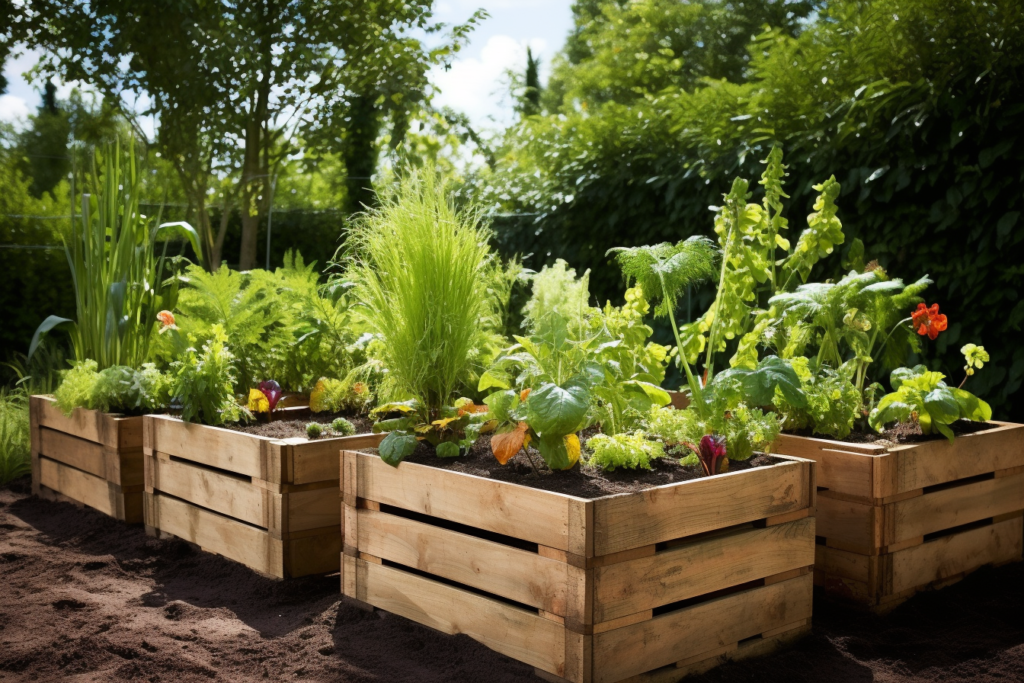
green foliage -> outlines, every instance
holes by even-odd
[[[169,403],[170,379],[149,362],[138,369],[122,366],[113,366],[98,372],[96,361],[89,360],[73,363],[72,368],[64,372],[61,382],[54,394],[58,408],[66,415],[70,416],[74,409],[80,407],[107,412],[134,414],[152,413],[165,410]]]
[[[425,405],[416,399],[379,406],[370,415],[377,417],[392,415],[397,416],[377,421],[373,426],[374,433],[388,432],[378,449],[383,462],[396,467],[415,450],[418,441],[426,441],[435,447],[435,454],[439,457],[454,457],[465,454],[484,430],[493,428],[486,407],[474,405],[470,399],[460,398],[453,405],[442,407],[439,418],[433,420],[434,414]]]
[[[29,406],[26,393],[19,390],[11,392],[0,388],[0,487],[15,479],[31,472]]]
[[[782,428],[791,431],[809,430],[816,434],[839,440],[845,439],[853,429],[855,420],[859,417],[862,403],[861,393],[851,380],[853,368],[851,363],[846,363],[836,371],[826,366],[818,367],[816,361],[803,357],[791,359],[791,365],[799,377],[801,390],[805,397],[805,406],[798,407],[788,400],[780,390],[774,398],[774,406],[781,418]]]
[[[589,270],[577,280],[575,271],[563,259],[559,259],[551,266],[546,266],[532,278],[532,294],[523,311],[526,325],[535,329],[548,314],[555,313],[570,321],[582,324],[584,319],[592,310],[589,304]]]
[[[234,356],[227,347],[227,335],[221,325],[213,325],[211,338],[203,344],[201,352],[195,349],[196,339],[189,340],[194,344],[188,348],[181,359],[171,363],[173,376],[172,395],[180,403],[182,420],[216,426],[249,418],[249,412],[236,401],[233,389],[235,383]]]
[[[818,184],[835,172],[847,252],[816,265],[808,280],[837,279],[856,266],[855,240],[868,247],[858,258],[900,273],[929,273],[936,283],[932,295],[949,315],[950,331],[922,350],[922,360],[951,376],[963,363],[958,351],[967,334],[991,353],[991,371],[977,377],[974,389],[991,397],[997,413],[1021,417],[1024,350],[1016,341],[1024,314],[1024,275],[1015,256],[1023,239],[1019,179],[1024,147],[1010,132],[1024,128],[1024,97],[1018,85],[1024,71],[1024,19],[1017,3],[928,0],[836,0],[809,17],[796,37],[784,28],[757,36],[729,55],[746,63],[741,76],[722,81],[659,82],[646,88],[628,69],[608,73],[619,81],[614,99],[572,95],[553,78],[548,91],[566,94],[552,102],[550,115],[530,118],[507,131],[494,171],[482,171],[472,188],[498,211],[531,215],[496,220],[496,242],[504,253],[552,254],[592,272],[590,288],[600,301],[618,292],[616,277],[604,268],[604,253],[628,234],[635,244],[651,244],[706,232],[705,206],[720,204],[720,192],[737,176],[752,178],[773,146],[785,147],[791,163],[784,191],[792,196],[783,215],[791,219],[812,213]],[[657,53],[657,48],[632,49],[635,40],[678,41],[680,23],[650,10],[651,3],[628,3],[622,11],[651,12],[650,27],[604,20],[604,3],[594,2],[580,18],[567,55],[570,73]],[[697,314],[710,303],[699,289],[692,296]],[[591,34],[598,26],[607,36],[596,43]],[[692,59],[683,63],[682,73],[701,63]]]
[[[263,380],[275,376],[275,371],[285,365],[280,361],[296,341],[290,327],[292,313],[281,293],[284,284],[275,274],[261,270],[242,272],[232,270],[225,266],[212,273],[194,265],[188,267],[180,279],[186,285],[180,291],[176,309],[176,323],[181,331],[160,336],[159,356],[169,361],[180,357],[188,346],[202,345],[214,339],[217,328],[226,335],[225,343],[230,343],[235,368],[233,389],[235,393],[243,393]]]
[[[652,469],[651,460],[665,456],[663,443],[650,440],[642,430],[637,432],[612,435],[598,434],[588,439],[586,445],[592,452],[587,462],[593,465],[599,466],[608,471],[613,471],[618,468],[633,469]]]
[[[311,422],[306,424],[306,431],[308,439],[316,439],[321,437],[324,432],[324,427],[322,424],[315,422]]]
[[[424,170],[408,169],[395,190],[380,196],[380,206],[361,216],[348,236],[352,255],[348,273],[355,285],[354,294],[369,330],[381,337],[380,357],[397,389],[419,400],[433,420],[438,418],[444,406],[450,404],[467,373],[467,361],[480,339],[484,320],[491,311],[485,277],[491,258],[486,241],[488,234],[473,209],[457,209],[447,181],[430,168]]]
[[[936,431],[953,441],[954,434],[949,425],[960,419],[985,422],[991,419],[992,411],[988,404],[967,391],[946,386],[943,373],[928,370],[925,365],[918,365],[913,368],[899,368],[893,371],[891,381],[894,391],[882,397],[869,416],[869,424],[879,432],[890,423],[915,421],[919,424],[923,434],[930,434]]]
[[[72,272],[76,304],[76,319],[71,320],[52,315],[39,326],[30,345],[29,358],[33,355],[41,336],[55,329],[65,329],[69,332],[77,361],[96,360],[100,369],[118,365],[138,367],[149,358],[150,332],[159,310],[173,308],[177,286],[163,287],[166,257],[166,241],[160,258],[154,254],[157,238],[171,235],[184,236],[197,248],[195,231],[183,223],[159,225],[142,214],[139,207],[140,195],[134,142],[126,152],[122,154],[119,145],[108,146],[102,158],[103,172],[99,172],[95,156],[90,181],[91,194],[84,195],[81,225],[76,228],[74,217],[69,229],[62,233],[65,253]]]
[[[648,418],[648,434],[661,440],[668,446],[691,452],[683,461],[687,464],[696,464],[700,439],[706,435],[725,436],[727,451],[727,456],[730,460],[743,461],[748,459],[756,452],[765,452],[777,438],[781,429],[779,416],[773,412],[766,412],[758,408],[751,408],[740,402],[731,401],[729,396],[713,392],[704,392],[713,409],[702,412],[693,409],[655,408]]]
[[[341,436],[348,436],[356,434],[356,427],[347,419],[339,417],[332,421],[330,427],[333,432]]]
[[[332,413],[351,411],[359,413],[364,413],[368,411],[374,400],[374,395],[368,383],[356,380],[357,375],[353,373],[343,380],[323,378],[318,381],[310,395],[310,405],[312,412],[319,413],[323,412]]]

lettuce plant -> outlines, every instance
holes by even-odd
[[[918,365],[913,368],[898,368],[892,372],[890,382],[894,391],[882,397],[869,416],[869,424],[880,433],[886,425],[898,422],[917,421],[923,434],[939,433],[953,441],[954,434],[949,425],[960,419],[985,422],[991,419],[992,413],[990,406],[984,401],[963,389],[946,386],[943,373],[928,370],[925,365]]]
[[[635,469],[652,469],[651,461],[664,456],[664,447],[661,442],[649,439],[643,431],[611,435],[598,434],[588,439],[586,444],[591,453],[588,459],[589,464],[599,466],[608,471],[613,471],[618,468]]]
[[[144,364],[139,370],[124,366],[113,366],[99,371],[97,361],[74,362],[71,369],[64,372],[61,383],[54,394],[57,405],[67,416],[79,407],[107,412],[138,414],[165,410],[169,402],[170,379],[150,363]]]

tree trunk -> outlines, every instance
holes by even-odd
[[[231,207],[227,196],[225,194],[221,212],[219,229],[214,242],[210,260],[210,269],[214,272],[220,268],[223,248],[230,217],[230,213]]]
[[[371,181],[377,165],[377,151],[376,142],[380,127],[380,117],[372,96],[358,96],[353,99],[350,109],[351,122],[349,128],[347,141],[343,151],[343,159],[347,176],[346,185],[345,209],[348,214],[355,213],[375,204],[375,195]]]
[[[256,266],[257,252],[257,236],[260,214],[258,198],[263,179],[260,175],[261,126],[256,112],[247,123],[244,156],[241,181],[240,207],[242,230],[239,265],[240,270],[250,270]]]

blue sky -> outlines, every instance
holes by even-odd
[[[526,45],[530,46],[542,62],[542,78],[546,79],[552,58],[561,47],[572,25],[571,0],[440,0],[434,5],[437,19],[450,23],[464,22],[481,6],[492,15],[474,32],[467,48],[453,62],[449,71],[437,70],[431,74],[431,80],[441,91],[434,104],[452,107],[467,114],[477,127],[493,127],[510,123],[513,118],[505,73],[510,69],[522,70],[525,66]],[[37,108],[40,98],[39,89],[22,79],[22,74],[36,63],[36,54],[27,54],[8,61],[4,70],[9,82],[7,93],[0,97],[0,120],[18,122]],[[70,90],[70,84],[58,88],[58,96],[65,96]],[[152,125],[144,125],[148,133],[152,134]]]

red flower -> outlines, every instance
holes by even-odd
[[[919,303],[917,309],[912,314],[912,323],[915,330],[921,336],[927,335],[932,340],[936,339],[939,333],[947,329],[947,315],[939,313],[939,305],[934,303],[931,307],[927,307],[924,303]]]

